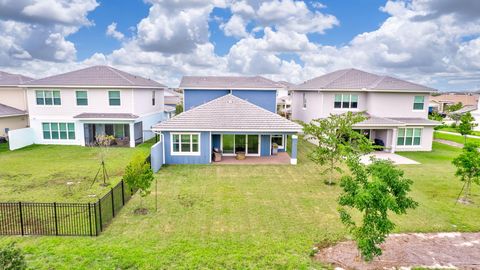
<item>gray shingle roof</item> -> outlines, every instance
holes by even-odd
[[[382,76],[355,69],[345,69],[336,71],[314,78],[291,88],[294,90],[320,90],[325,89],[330,90],[371,90],[376,91],[381,90],[400,91],[419,92],[417,91],[426,92],[435,92],[435,89],[414,83],[387,76]]]
[[[5,72],[0,71],[0,86],[15,86],[33,80],[33,78],[32,78],[18,74],[13,74]]]
[[[396,127],[416,125],[425,126],[436,126],[442,124],[439,122],[427,119],[419,118],[388,118],[373,116],[366,116],[369,118],[353,126],[358,127]]]
[[[26,86],[76,86],[99,87],[148,88],[165,88],[166,86],[153,80],[130,74],[108,66],[93,66],[90,67],[70,72],[31,81],[24,84]]]
[[[462,108],[458,110],[451,113],[452,114],[463,114],[469,112],[475,111],[477,108],[477,106],[475,105],[468,105],[470,106],[465,106]]]
[[[235,89],[252,89],[250,88],[259,89],[273,89],[282,88],[283,86],[273,81],[260,76],[194,76],[183,76],[179,88],[186,89],[190,89],[201,88],[206,89],[210,88]]]
[[[240,98],[230,94],[221,97],[182,113],[168,120],[156,125],[151,129],[161,131],[242,131],[246,132],[250,131],[255,132],[299,132],[303,129],[301,126],[284,118],[277,114],[266,110]]]
[[[3,117],[12,116],[25,115],[28,114],[24,111],[8,106],[0,103],[0,118]]]
[[[137,117],[139,116],[128,113],[83,113],[73,117],[73,118],[80,119],[134,119],[139,118]]]

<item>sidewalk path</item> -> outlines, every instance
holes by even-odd
[[[444,144],[449,145],[454,147],[463,148],[464,145],[460,143],[455,142],[447,140],[439,139],[434,139],[435,142],[438,142]]]

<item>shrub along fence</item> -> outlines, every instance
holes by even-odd
[[[0,235],[45,235],[68,236],[98,236],[129,200],[135,192],[126,186],[122,180],[106,194],[94,203],[56,203],[10,202],[0,203]]]

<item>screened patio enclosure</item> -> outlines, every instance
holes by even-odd
[[[85,145],[96,145],[96,140],[97,136],[104,135],[110,135],[115,137],[114,145],[123,146],[130,146],[130,124],[125,124],[121,123],[115,124],[105,124],[85,123],[84,126]]]

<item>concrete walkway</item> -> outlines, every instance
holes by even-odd
[[[435,132],[446,134],[455,135],[455,136],[459,136],[463,137],[464,136],[459,133],[452,132],[446,131],[436,130]],[[480,136],[472,135],[467,135],[467,138],[471,138],[480,139]]]
[[[378,151],[371,154],[365,155],[361,157],[361,162],[364,164],[370,164],[371,162],[371,158],[372,156],[378,159],[387,160],[391,160],[394,164],[398,165],[419,164],[421,164],[418,162],[410,159],[393,153],[383,152]]]
[[[447,140],[439,139],[435,139],[432,141],[436,142],[451,146],[461,148],[463,148],[464,145],[460,143],[455,142]]]

